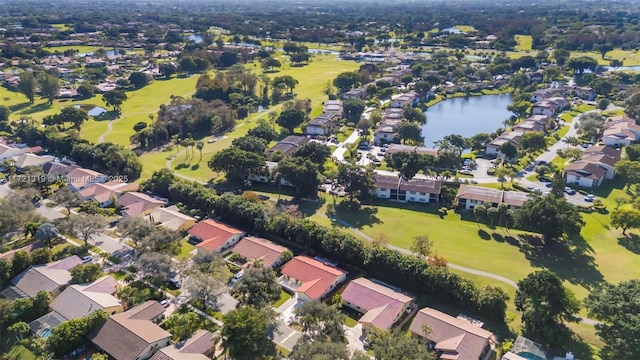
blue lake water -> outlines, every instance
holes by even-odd
[[[432,147],[434,142],[440,140],[446,135],[457,134],[467,137],[483,132],[490,133],[494,132],[498,127],[502,127],[503,121],[509,118],[513,114],[505,108],[512,103],[512,94],[502,94],[498,95],[493,95],[473,96],[447,99],[429,108],[425,113],[428,122],[422,126],[422,134],[425,138],[425,146]]]

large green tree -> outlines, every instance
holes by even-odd
[[[280,174],[280,176],[294,186],[298,196],[304,196],[315,197],[320,180],[318,174],[318,164],[317,164],[310,160],[298,157],[294,157],[290,158],[287,158],[280,161],[274,171]]]
[[[302,110],[291,108],[281,112],[277,119],[277,123],[288,130],[290,134],[293,134],[295,127],[296,127],[303,123],[305,118],[305,114]]]
[[[244,271],[244,277],[234,285],[231,292],[242,304],[255,307],[260,308],[270,305],[278,299],[280,295],[280,287],[277,281],[275,271],[270,267],[265,267],[259,261]]]
[[[339,185],[343,186],[351,202],[355,197],[362,199],[370,197],[370,193],[374,188],[374,174],[372,168],[364,167],[359,165],[347,163],[338,163],[338,170],[337,181]]]
[[[519,281],[515,299],[516,309],[523,312],[523,329],[526,335],[548,346],[555,346],[564,345],[569,338],[571,333],[564,322],[576,322],[580,319],[576,316],[580,307],[579,301],[576,300],[572,292],[564,287],[560,278],[549,270],[542,270],[529,274],[526,278]]]
[[[291,360],[348,360],[350,359],[348,350],[345,343],[339,342],[340,343],[330,342],[309,342],[302,339],[295,344],[289,358]]]
[[[640,162],[636,161],[632,161],[625,159],[623,159],[615,163],[615,171],[617,175],[625,181],[627,189],[630,189],[631,185],[636,184],[640,182]]]
[[[227,313],[224,317],[223,321],[224,325],[221,333],[222,339],[222,343],[227,353],[231,358],[239,360],[251,360],[264,359],[275,353],[275,345],[267,336],[272,324],[273,316],[269,310],[264,309],[260,310],[249,307],[241,307]]]
[[[353,72],[345,72],[338,75],[333,81],[333,85],[338,88],[341,93],[346,92],[362,83],[362,81],[360,77],[357,73]]]
[[[294,310],[295,314],[295,322],[300,325],[303,336],[307,341],[319,341],[340,342],[344,341],[344,330],[342,326],[342,322],[345,316],[338,309],[333,306],[314,300],[303,303],[300,307]]]
[[[343,115],[346,120],[350,122],[357,123],[360,119],[366,107],[366,106],[363,100],[354,98],[350,98],[343,101]]]
[[[595,327],[598,335],[603,340],[604,345],[600,352],[600,356],[606,360],[629,359],[640,359],[640,301],[640,280],[634,279],[627,281],[623,281],[616,285],[608,283],[592,291],[584,301],[585,306],[589,311],[589,316],[600,321]]]
[[[264,156],[237,148],[231,147],[216,153],[208,163],[209,167],[214,171],[226,172],[228,179],[236,181],[243,181],[250,173],[258,171],[265,166],[265,160]]]
[[[534,151],[542,150],[546,148],[546,142],[544,133],[535,131],[525,133],[520,140],[520,144],[523,149],[536,152]]]
[[[611,217],[611,225],[615,228],[622,228],[622,234],[626,236],[626,230],[631,229],[636,229],[640,228],[640,211],[635,209],[617,209],[612,212]]]
[[[121,106],[128,98],[127,94],[121,90],[111,90],[113,91],[108,91],[104,93],[102,98],[105,103],[109,106],[113,107],[114,111],[120,111]]]
[[[417,122],[412,122],[404,121],[394,128],[398,135],[398,139],[404,144],[422,145],[424,141],[424,137],[422,135],[422,130],[420,126]]]
[[[569,236],[578,234],[585,223],[574,205],[568,203],[565,198],[551,194],[547,196],[535,196],[524,203],[514,214],[516,226],[523,229],[528,229],[542,234],[545,241],[553,239],[557,239],[565,235]]]
[[[42,96],[46,97],[49,104],[52,104],[60,89],[59,79],[56,75],[46,74],[39,75],[38,82]]]
[[[323,165],[327,159],[331,156],[331,150],[329,147],[318,142],[309,142],[304,144],[294,151],[292,156],[307,159],[319,165]]]
[[[25,95],[29,100],[30,103],[34,103],[35,96],[38,85],[38,82],[36,78],[33,73],[34,72],[26,71],[20,74],[20,80],[17,87],[18,91]]]
[[[371,346],[371,348],[375,354],[375,360],[437,360],[435,354],[427,350],[427,345],[424,341],[417,337],[413,337],[409,333],[400,331],[374,331],[372,335],[373,340]]]

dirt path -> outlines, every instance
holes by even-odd
[[[107,129],[104,133],[100,135],[97,142],[99,143],[103,143],[106,141],[104,140],[106,136],[107,135],[113,130],[112,124],[113,126],[113,122],[117,121],[119,119],[113,119],[115,120],[110,120],[107,125]]]

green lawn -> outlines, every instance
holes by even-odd
[[[531,51],[532,49],[532,36],[530,35],[515,35],[515,41],[519,44],[515,47],[517,51]]]
[[[282,305],[288,300],[292,297],[291,296],[290,294],[286,292],[281,290],[279,299],[273,304],[273,307],[276,308],[280,307]]]
[[[186,237],[180,241],[181,248],[180,250],[180,254],[174,257],[178,260],[182,261],[192,257],[193,255],[190,253],[197,248],[196,247],[188,242]]]
[[[8,335],[8,337],[2,339],[2,349],[9,349],[2,354],[2,359],[15,360],[34,360],[37,358],[35,354],[23,345],[21,345],[13,335]]]
[[[61,31],[66,31],[71,29],[70,27],[65,24],[51,24],[51,26],[55,28],[60,30]]]
[[[51,52],[56,52],[63,53],[64,51],[71,50],[77,50],[79,54],[80,53],[85,53],[94,52],[99,49],[112,50],[111,48],[105,47],[96,46],[76,45],[70,45],[68,46],[63,46],[45,47],[44,49]]]
[[[570,124],[559,129],[556,134],[561,138],[565,136],[568,132],[570,128]]]
[[[174,78],[167,80],[156,80],[139,90],[128,92],[128,100],[123,103],[121,111],[121,117],[112,123],[113,130],[105,136],[105,141],[117,143],[126,146],[130,145],[130,136],[134,134],[133,126],[139,121],[150,123],[149,114],[156,114],[160,106],[170,101],[172,95],[185,97],[189,96],[195,92],[195,85],[199,76],[193,76],[185,78]],[[89,122],[83,126],[82,136],[90,141],[97,142],[99,136],[107,130],[107,121],[99,121],[100,125],[93,125]]]
[[[453,28],[457,29],[466,33],[469,33],[477,31],[473,26],[467,25],[457,25],[453,27]]]
[[[592,51],[587,52],[583,52],[571,51],[571,57],[586,56],[591,57],[597,60],[599,65],[609,65],[611,60],[617,59],[622,61],[624,66],[629,66],[640,65],[640,53],[637,51],[632,49],[628,50],[623,50],[619,48],[614,49],[614,50],[607,52],[604,59],[602,58],[601,53]]]
[[[308,65],[301,67],[295,67],[285,64],[283,69],[276,73],[269,74],[270,77],[290,75],[300,82],[295,89],[296,97],[300,99],[311,99],[313,108],[318,109],[327,98],[323,91],[328,79],[331,79],[343,72],[356,70],[359,66],[356,62],[336,60],[335,56],[325,55],[316,55]],[[269,112],[278,112],[282,105],[280,104],[260,113],[253,114],[247,119],[239,121],[235,129],[226,134],[224,138],[212,143],[206,141],[202,153],[202,162],[199,154],[186,161],[186,153],[182,153],[170,162],[171,168],[179,175],[196,180],[205,182],[216,177],[215,173],[208,168],[207,163],[213,154],[230,146],[233,139],[244,136],[259,118],[266,118]],[[167,158],[175,154],[175,150],[167,152],[153,152],[142,155],[143,168],[142,179],[149,178],[154,171],[166,167]],[[127,121],[129,126],[123,126],[124,131],[129,131],[127,138],[133,133],[132,126],[138,121]],[[130,100],[123,105],[123,116],[130,116],[124,113],[125,107]],[[147,115],[143,115],[139,121],[148,120]],[[118,124],[119,120],[114,124],[114,129],[123,124]],[[195,80],[191,89],[195,87]]]

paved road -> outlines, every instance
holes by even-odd
[[[346,145],[347,144],[351,144],[356,142],[359,137],[358,131],[354,129],[354,132],[343,142],[339,144],[339,145],[333,153],[332,156],[335,160],[340,162],[344,162],[344,155],[347,150]]]

